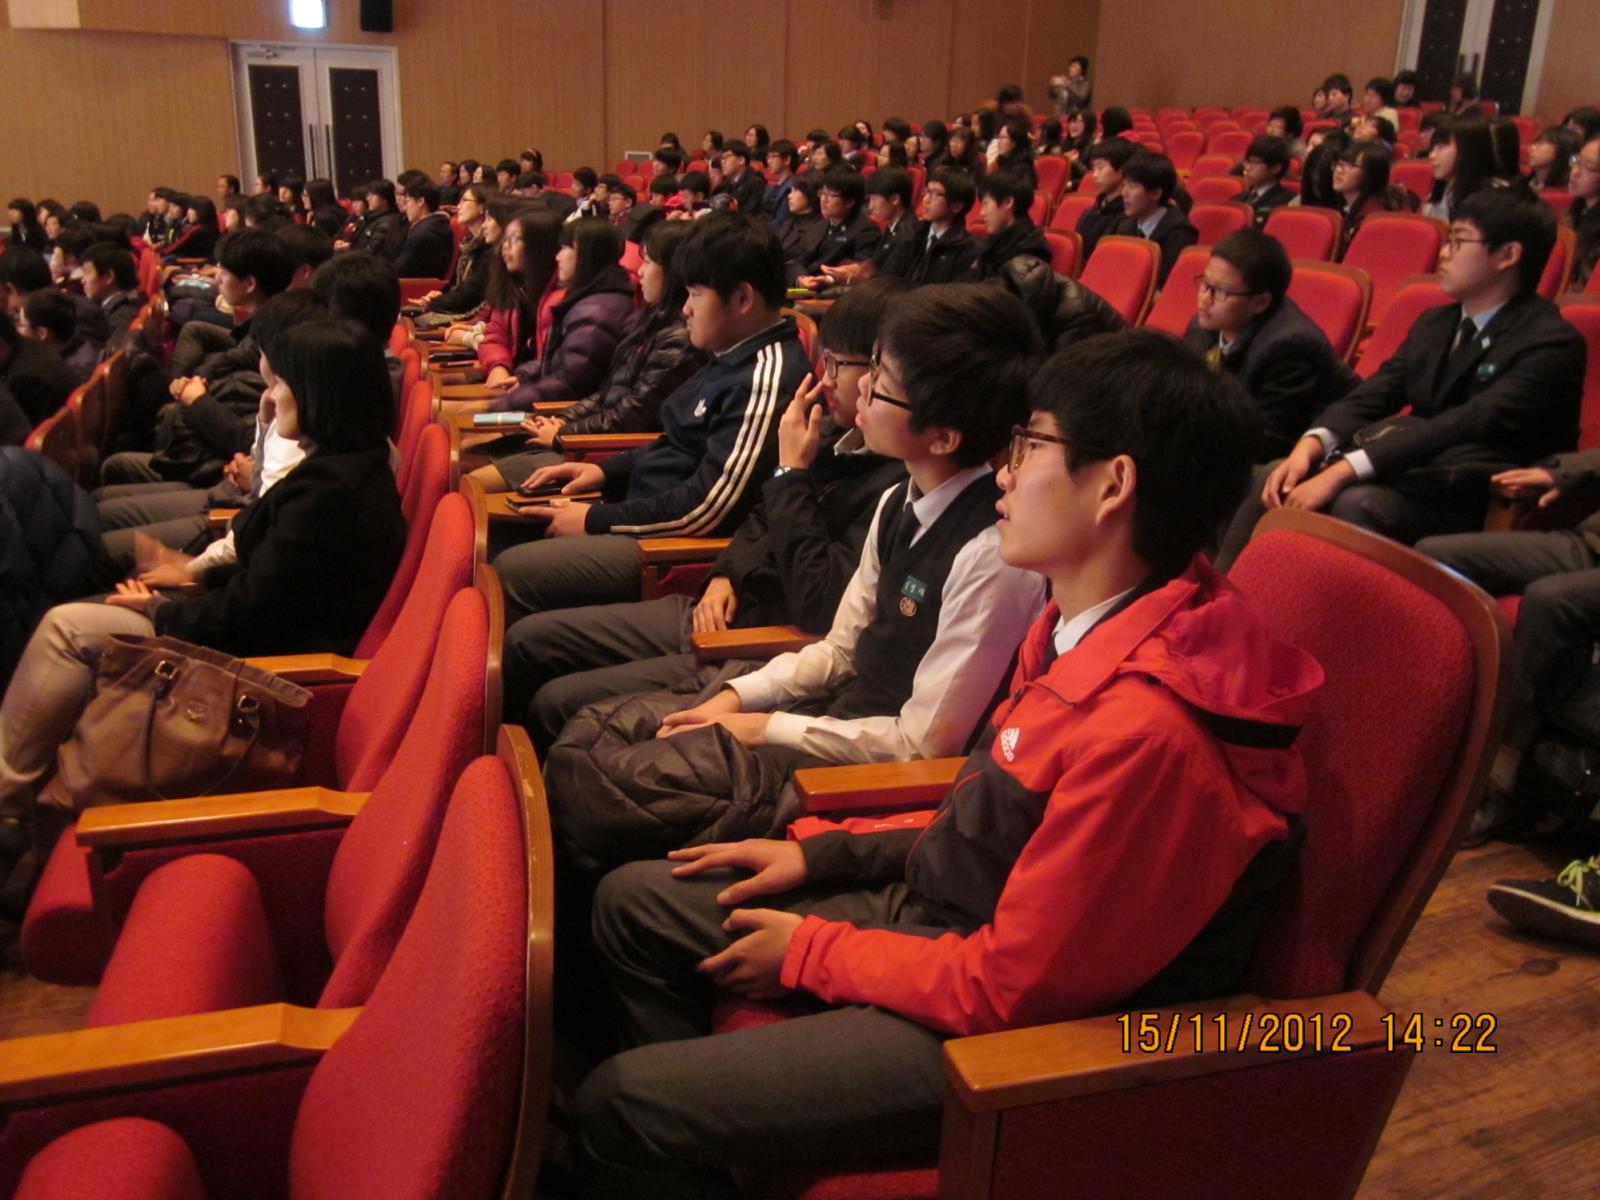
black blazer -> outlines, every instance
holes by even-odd
[[[392,263],[396,261],[406,240],[406,225],[400,213],[391,209],[365,217],[355,239],[354,248],[372,251]]]
[[[56,349],[31,339],[22,339],[9,360],[0,370],[0,382],[4,383],[32,426],[36,426],[52,415],[64,405],[74,386],[72,373]]]
[[[1279,207],[1287,205],[1295,198],[1296,193],[1281,183],[1275,183],[1259,194],[1249,191],[1241,195],[1240,199],[1251,206],[1254,211],[1254,223],[1256,228],[1262,228],[1273,210]]]
[[[1325,411],[1316,424],[1331,431],[1346,449],[1357,432],[1411,405],[1413,420],[1398,422],[1365,447],[1380,483],[1423,467],[1452,469],[1457,481],[1480,491],[1495,471],[1528,464],[1575,446],[1586,354],[1584,339],[1551,302],[1530,293],[1510,300],[1461,357],[1450,354],[1463,314],[1460,304],[1431,309],[1421,314],[1403,343],[1375,374]]]
[[[931,222],[919,222],[916,228],[915,252],[908,268],[907,277],[913,285],[955,282],[965,280],[972,272],[979,250],[976,240],[967,232],[962,221],[955,221],[943,236],[928,244]]]
[[[1125,215],[1124,205],[1119,191],[1096,197],[1096,202],[1081,214],[1077,226],[1077,231],[1083,243],[1083,254],[1086,262],[1101,237],[1113,233]]]
[[[441,279],[448,277],[454,252],[454,240],[449,219],[446,214],[434,212],[408,228],[404,242],[394,265],[399,278],[418,278]]]
[[[307,652],[351,653],[389,588],[404,547],[406,529],[386,446],[348,454],[314,451],[236,519],[233,528],[239,564],[201,596],[168,599],[151,612],[157,631],[241,656]]]
[[[1347,394],[1359,381],[1333,348],[1320,328],[1286,295],[1279,306],[1250,325],[1222,359],[1222,367],[1240,380],[1263,416],[1263,440],[1256,460],[1265,462],[1286,456],[1322,409]],[[1192,319],[1184,335],[1185,343],[1202,355],[1219,345],[1216,333],[1200,328],[1197,317]]]
[[[1148,238],[1160,247],[1160,263],[1157,278],[1157,288],[1163,287],[1181,250],[1198,243],[1198,231],[1175,203],[1166,205],[1159,220]],[[1112,231],[1117,235],[1141,238],[1145,237],[1134,218],[1124,215]]]

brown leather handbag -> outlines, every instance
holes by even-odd
[[[59,747],[56,773],[43,790],[38,803],[57,811],[74,813],[90,806],[285,787],[296,782],[306,738],[307,690],[224,653],[172,638],[112,635],[100,659],[93,694],[70,737]]]

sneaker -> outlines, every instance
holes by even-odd
[[[1600,946],[1600,855],[1587,860],[1574,860],[1552,880],[1501,881],[1490,888],[1487,897],[1492,907],[1515,926],[1543,934]]]
[[[1486,789],[1478,807],[1474,812],[1459,843],[1460,849],[1469,849],[1481,846],[1491,839],[1507,839],[1518,830],[1523,820],[1522,808],[1511,794],[1491,783]]]

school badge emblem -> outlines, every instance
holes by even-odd
[[[908,618],[916,615],[920,603],[926,599],[927,585],[913,576],[907,575],[901,589],[901,597],[898,605],[900,613]]]

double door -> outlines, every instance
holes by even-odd
[[[1400,57],[1401,66],[1412,66],[1419,74],[1419,99],[1446,100],[1452,83],[1459,74],[1470,73],[1478,80],[1480,97],[1498,102],[1501,114],[1530,113],[1537,94],[1554,0],[1408,0]]]
[[[233,46],[235,97],[243,176],[249,178],[260,173],[331,179],[340,196],[376,177],[393,178],[400,169],[400,138],[397,85],[393,51],[386,48],[338,48],[235,42]]]

